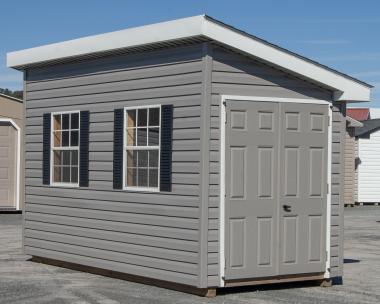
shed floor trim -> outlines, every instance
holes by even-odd
[[[231,287],[242,286],[271,284],[280,283],[284,283],[302,281],[316,281],[316,280],[320,281],[324,280],[324,273],[319,273],[300,274],[288,275],[284,275],[280,276],[268,277],[249,279],[244,279],[230,280],[225,282],[225,287]]]
[[[199,296],[211,298],[216,296],[216,288],[198,288],[193,286],[160,280],[141,276],[133,275],[125,273],[108,270],[100,268],[77,264],[43,257],[36,256],[32,256],[30,260],[37,263],[41,263],[55,266],[70,269],[109,277],[128,281],[170,289],[186,293],[194,294]]]

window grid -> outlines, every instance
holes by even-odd
[[[59,112],[51,113],[51,165],[50,163],[51,171],[51,185],[56,186],[79,187],[79,151],[80,129],[80,111],[67,111],[65,112]],[[68,132],[68,145],[63,145],[63,132]],[[64,178],[64,172],[68,169],[70,182],[63,182]],[[64,164],[65,153],[69,152],[69,159],[68,164]],[[63,116],[67,117],[68,114],[68,126],[63,126]],[[59,165],[56,165],[56,160],[57,152],[60,152],[60,161]],[[60,181],[56,181],[55,173],[59,171]],[[76,126],[72,126],[73,122],[73,116],[77,118]],[[73,142],[72,134],[76,133],[76,137]],[[59,127],[56,122],[59,116]],[[73,157],[74,153],[77,157]],[[58,134],[59,144],[57,139]]]
[[[151,106],[146,106],[128,107],[124,109],[124,167],[124,189],[128,190],[147,191],[159,191],[160,156],[161,110],[161,105],[153,105]],[[157,116],[156,122],[151,121],[151,114]],[[139,117],[140,113],[146,112],[143,118]],[[143,183],[140,181],[144,177]],[[141,130],[146,132],[139,132]],[[142,135],[143,140],[140,139]],[[150,137],[153,137],[152,141]]]

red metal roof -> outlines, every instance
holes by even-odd
[[[364,121],[368,119],[369,119],[369,108],[347,108],[346,115],[358,121]]]

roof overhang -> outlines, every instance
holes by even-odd
[[[361,122],[354,119],[349,116],[346,116],[347,126],[348,127],[363,127],[363,123],[361,123]]]
[[[7,53],[7,66],[22,70],[37,64],[101,53],[133,48],[149,45],[198,37],[205,37],[249,55],[301,77],[331,89],[334,93],[334,101],[370,101],[370,85],[296,54],[229,26],[204,15],[180,19],[103,34],[86,37],[58,43]]]

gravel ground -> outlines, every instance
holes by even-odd
[[[0,214],[0,303],[23,303],[62,303],[78,304],[93,303],[106,304],[129,303],[236,303],[254,303],[258,304],[281,303],[380,303],[380,207],[358,207],[345,209],[345,251],[344,280],[343,285],[336,285],[330,288],[324,288],[302,284],[273,285],[259,288],[247,288],[231,289],[221,292],[216,298],[208,299],[160,288],[90,274],[32,262],[21,251],[21,215]]]

